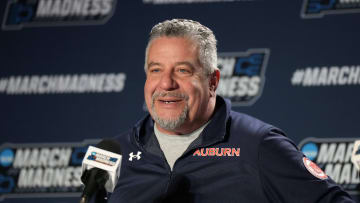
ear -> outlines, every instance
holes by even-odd
[[[211,96],[215,96],[216,95],[215,92],[218,86],[220,78],[220,73],[219,69],[217,69],[210,75],[209,84]]]

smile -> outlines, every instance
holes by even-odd
[[[170,104],[182,101],[181,99],[173,100],[175,99],[161,99],[157,100],[159,101],[166,104]]]

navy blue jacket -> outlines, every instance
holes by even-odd
[[[308,171],[304,165],[303,159],[304,155],[299,151],[294,143],[286,137],[282,131],[270,125],[242,113],[231,111],[231,104],[218,96],[215,112],[211,121],[201,134],[175,163],[172,172],[154,134],[153,128],[154,123],[149,115],[139,122],[128,132],[116,138],[121,144],[123,155],[120,178],[116,187],[109,199],[108,203],[137,202],[246,202],[297,202],[301,203],[322,202],[353,202],[347,193],[345,192],[329,178],[317,178]]]

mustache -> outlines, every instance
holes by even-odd
[[[152,95],[152,99],[153,103],[158,97],[176,97],[176,98],[188,100],[189,98],[190,97],[186,94],[178,92],[156,92]]]

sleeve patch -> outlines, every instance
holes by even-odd
[[[303,162],[306,169],[314,176],[322,180],[327,179],[328,177],[323,170],[319,167],[313,162],[306,157],[303,157]]]

